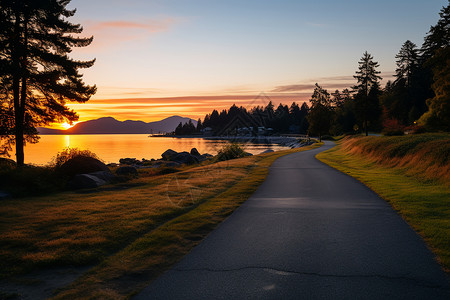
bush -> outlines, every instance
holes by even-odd
[[[94,158],[100,160],[97,155],[89,150],[81,150],[77,148],[71,148],[67,147],[62,151],[57,153],[56,158],[55,156],[52,160],[52,165],[56,167],[59,167],[69,160],[73,158],[78,156],[89,157]]]
[[[247,154],[243,149],[242,147],[235,143],[233,143],[225,146],[221,149],[219,150],[217,155],[216,158],[217,161],[223,161],[247,156]]]

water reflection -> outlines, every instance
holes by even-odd
[[[100,158],[106,162],[118,162],[120,158],[129,157],[139,159],[145,158],[149,159],[153,158],[158,159],[164,151],[170,148],[176,151],[190,151],[191,148],[197,148],[200,153],[209,153],[215,155],[219,149],[229,142],[222,140],[207,140],[200,138],[181,138],[159,137],[149,137],[145,134],[123,134],[119,135],[42,135],[39,144],[26,145],[25,150],[25,162],[42,165],[49,163],[56,154],[66,147],[85,149],[89,150],[97,154]],[[247,143],[243,145],[247,152],[258,154],[267,149],[279,150],[286,149],[286,147],[270,144],[255,144]]]

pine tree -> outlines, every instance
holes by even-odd
[[[67,19],[75,14],[75,10],[65,9],[71,0],[41,0],[37,1],[27,0],[0,0],[0,74],[7,96],[2,104],[3,107],[11,106],[13,115],[17,165],[24,165],[24,156],[23,147],[26,142],[37,142],[37,134],[36,127],[64,121],[71,123],[79,118],[76,112],[66,106],[66,101],[86,102],[96,91],[96,87],[87,85],[82,80],[82,75],[78,69],[91,67],[95,60],[87,61],[79,61],[71,59],[68,55],[73,47],[87,47],[92,41],[94,37],[82,38],[74,36],[81,33],[83,29],[80,24],[72,24]]]
[[[358,70],[354,76],[355,79],[357,79],[357,85],[353,87],[356,90],[359,101],[358,101],[357,105],[362,114],[362,119],[365,130],[366,136],[368,135],[368,122],[371,117],[370,107],[369,102],[369,92],[371,89],[371,87],[378,84],[378,80],[383,79],[378,75],[381,72],[376,70],[379,66],[378,62],[373,61],[373,57],[366,51],[360,61],[359,64]]]
[[[438,49],[444,48],[450,46],[450,2],[448,6],[442,8],[439,14],[440,18],[435,26],[431,26],[430,30],[425,38],[421,51],[422,53],[422,57],[424,61],[432,57]]]
[[[418,51],[417,46],[413,43],[411,41],[407,40],[402,46],[399,52],[395,57],[397,58],[396,62],[397,66],[395,77],[397,76],[396,83],[403,82],[406,87],[410,86],[412,79],[413,75],[417,69],[418,65]]]

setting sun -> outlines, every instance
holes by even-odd
[[[74,126],[76,123],[68,124],[70,123],[65,122],[63,123],[61,123],[60,126],[62,128],[65,130],[66,130]]]

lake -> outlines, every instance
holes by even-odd
[[[38,144],[30,144],[25,147],[25,163],[40,165],[44,165],[50,162],[57,153],[68,147],[73,148],[86,149],[92,151],[101,159],[107,163],[118,163],[120,158],[125,158],[127,157],[139,159],[156,159],[161,158],[161,154],[169,148],[178,152],[183,151],[190,151],[191,148],[197,148],[201,154],[208,153],[213,155],[229,141],[225,140],[211,140],[199,138],[148,137],[148,134],[108,134],[104,135],[42,135]],[[258,154],[267,149],[280,150],[288,149],[288,147],[280,146],[275,144],[251,143],[242,144],[246,151],[254,154]],[[11,158],[16,159],[13,152]]]

